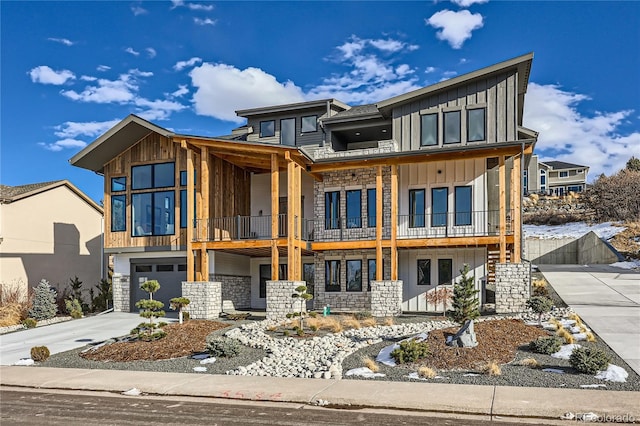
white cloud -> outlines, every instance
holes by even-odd
[[[436,71],[436,68],[432,66],[428,66],[425,70],[424,72],[427,74],[432,73]]]
[[[177,7],[185,5],[183,0],[171,0],[172,5],[171,9],[173,9]]]
[[[172,113],[180,111],[187,107],[175,101],[165,100],[158,100],[152,101],[142,98],[137,98],[134,103],[139,109],[136,114],[145,119],[151,121],[168,119]]]
[[[131,10],[135,17],[136,16],[143,15],[148,13],[148,10],[147,10],[142,7],[138,5],[133,5],[132,7],[131,5]]]
[[[634,110],[625,110],[612,112],[588,114],[580,112],[577,107],[583,102],[588,101],[589,97],[583,94],[566,91],[557,85],[540,85],[530,82],[526,99],[523,124],[527,127],[540,133],[535,150],[542,160],[558,160],[591,167],[589,174],[591,180],[602,173],[609,175],[625,167],[626,161],[632,156],[640,157],[640,132],[623,134],[621,127]]]
[[[236,116],[234,110],[286,103],[300,102],[305,100],[302,90],[291,81],[282,83],[277,81],[275,77],[260,69],[251,67],[241,70],[230,65],[205,63],[193,69],[189,74],[192,80],[192,85],[197,89],[193,96],[196,114],[211,116],[219,119],[238,123],[245,120]]]
[[[127,47],[125,50],[125,52],[129,53],[135,56],[139,56],[141,54],[137,51],[136,51],[131,47]]]
[[[172,5],[171,9],[172,9],[183,6],[186,7],[191,10],[198,11],[211,11],[214,9],[214,5],[208,4],[190,3],[186,3],[182,0],[171,0]]]
[[[80,80],[92,82],[90,81],[96,81],[97,79],[97,78],[92,76],[82,75],[80,78]]]
[[[171,97],[181,97],[189,93],[189,88],[188,90],[187,85],[179,85],[177,90],[166,96]]]
[[[154,58],[157,54],[156,50],[155,49],[151,47],[149,47],[145,48],[145,52],[146,51],[149,58]]]
[[[463,10],[456,12],[449,10],[442,10],[431,16],[425,23],[435,28],[441,28],[436,34],[437,38],[448,42],[453,49],[460,49],[465,41],[471,38],[473,31],[483,26],[483,17],[480,13],[472,14],[467,10]]]
[[[46,66],[39,66],[32,69],[29,72],[32,82],[36,83],[56,85],[63,85],[68,81],[76,78],[73,72],[66,70],[62,70],[56,71],[45,65]]]
[[[41,142],[37,144],[47,150],[56,152],[60,151],[64,149],[76,149],[83,148],[88,144],[80,140],[72,139],[63,139],[52,143],[45,143]]]
[[[490,0],[451,0],[451,2],[459,6],[460,7],[468,8],[470,6],[474,4],[481,4],[486,3]]]
[[[380,39],[375,40],[369,40],[368,42],[373,46],[380,50],[391,52],[397,52],[403,50],[408,45],[405,43],[397,40],[389,39],[384,40]],[[410,50],[415,50],[419,47],[415,45],[411,45],[407,47]]]
[[[61,94],[75,101],[91,103],[126,103],[133,100],[138,89],[137,83],[135,79],[135,71],[132,75],[131,71],[129,74],[121,74],[117,80],[98,79],[96,85],[86,86],[82,92],[77,92],[73,90],[62,91]]]
[[[154,75],[153,72],[141,71],[136,68],[137,69],[133,69],[129,70],[129,74],[130,76],[139,77],[150,77]]]
[[[193,57],[189,59],[189,60],[177,62],[174,66],[174,70],[179,71],[183,70],[184,68],[191,67],[202,62],[202,59],[198,57]]]
[[[209,18],[202,19],[197,17],[194,17],[193,19],[195,24],[198,25],[202,26],[209,25],[215,25],[217,22],[217,20],[213,20]]]
[[[111,69],[111,67],[104,65],[100,65],[95,69],[102,72],[107,71]]]
[[[68,121],[55,127],[56,131],[53,133],[58,137],[66,139],[70,139],[82,136],[94,137],[102,134],[117,124],[120,120],[115,118],[114,120],[98,122],[97,121],[87,122],[74,122]]]
[[[51,37],[47,40],[63,44],[67,46],[71,46],[77,43],[75,43],[68,39],[64,38],[55,38]]]

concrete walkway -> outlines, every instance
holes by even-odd
[[[556,292],[583,320],[601,338],[634,370],[640,375],[640,272],[612,267],[607,265],[539,265],[540,270]]]

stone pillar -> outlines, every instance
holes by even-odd
[[[222,310],[222,295],[220,282],[182,282],[182,296],[187,298],[191,301],[183,310],[189,313],[191,319],[213,319],[218,318]]]
[[[496,263],[495,268],[495,308],[497,314],[522,312],[527,311],[526,302],[530,297],[530,264],[526,263]]]
[[[301,303],[300,299],[292,297],[297,287],[302,285],[306,286],[306,281],[266,281],[266,319],[280,319],[285,318],[287,313],[300,312],[301,308],[303,312],[306,312],[306,303]]]
[[[374,317],[380,317],[397,316],[402,313],[402,297],[403,281],[399,280],[395,281],[391,280],[385,280],[381,281],[371,281],[371,312]]]
[[[112,279],[113,306],[114,312],[131,312],[130,291],[131,293],[130,279],[130,275],[113,274]]]

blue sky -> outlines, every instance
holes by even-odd
[[[432,2],[231,2],[143,1],[93,2],[0,2],[1,27],[0,124],[0,184],[17,185],[67,178],[94,199],[102,199],[102,177],[68,165],[69,158],[131,112],[180,133],[215,136],[226,134],[239,124],[234,110],[274,104],[333,97],[353,105],[374,102],[532,51],[535,55],[525,107],[525,126],[541,132],[536,150],[542,159],[560,160],[591,166],[591,175],[616,173],[632,155],[640,158],[640,2],[533,2],[460,0]]]

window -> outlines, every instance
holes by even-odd
[[[438,285],[447,285],[451,284],[452,280],[452,259],[438,259]]]
[[[315,277],[315,263],[303,263],[303,279],[306,283],[307,293],[314,295],[315,289],[314,277]]]
[[[340,206],[339,208],[340,200],[340,195],[339,191],[334,191],[330,192],[325,192],[325,229],[338,229],[340,225],[339,223],[340,211]]]
[[[184,272],[187,271],[187,265],[185,264],[178,264],[177,266],[177,270],[180,272]]]
[[[114,192],[125,191],[126,189],[126,177],[115,177],[111,179],[111,191]]]
[[[126,231],[126,195],[111,195],[111,231],[114,232]]]
[[[409,211],[410,209],[409,226],[412,227],[425,227],[425,189],[420,189],[418,190],[409,190]]]
[[[560,171],[559,173],[559,177],[561,178],[565,178],[569,176],[568,171]]]
[[[175,185],[174,163],[162,163],[149,165],[133,166],[132,169],[132,190],[143,189],[170,187]]]
[[[362,226],[361,215],[361,190],[346,190],[346,208],[347,224],[347,228],[359,228]]]
[[[540,191],[542,192],[546,192],[546,170],[540,170]]]
[[[282,145],[295,146],[295,123],[296,121],[294,117],[289,119],[284,119],[280,120],[280,142]]]
[[[367,189],[367,227],[376,227],[376,189]]]
[[[340,292],[340,260],[326,260],[325,263],[325,292]]]
[[[471,186],[456,186],[454,196],[455,226],[464,226],[472,224],[472,190]]]
[[[180,190],[180,228],[186,228],[188,224],[187,217],[188,211],[187,190]],[[193,216],[192,220],[195,220],[195,210],[196,212],[195,206],[196,202],[195,197],[193,202],[194,206],[193,211]]]
[[[368,291],[371,291],[371,282],[377,280],[376,274],[377,266],[377,262],[375,258],[373,259],[368,259],[368,266]]]
[[[459,111],[452,111],[448,112],[445,112],[443,116],[444,122],[444,144],[453,143],[457,143],[461,142],[461,124],[460,120],[461,112]]]
[[[181,171],[180,174],[180,186],[187,186],[187,172],[185,171]],[[194,170],[194,183],[196,180],[196,170]]]
[[[349,292],[358,292],[362,291],[362,260],[347,260],[347,278],[346,290]]]
[[[156,266],[156,271],[159,272],[173,272],[174,270],[174,265],[164,265],[160,264]]]
[[[259,266],[259,298],[266,298],[266,282],[271,280],[271,264],[263,264]],[[285,280],[287,276],[287,264],[280,264],[278,268],[278,280]]]
[[[271,137],[275,136],[275,123],[274,119],[269,121],[261,121],[260,124],[260,132],[259,137],[263,138],[264,137]]]
[[[567,189],[570,192],[578,193],[576,192],[582,192],[582,186],[580,185],[576,185],[578,186],[568,186]]]
[[[162,192],[132,194],[132,210],[133,226],[132,235],[137,236],[160,235],[173,235],[175,232],[175,193],[172,191],[160,191]]]
[[[483,141],[486,139],[485,132],[486,123],[485,116],[485,108],[479,108],[475,109],[467,110],[467,140],[471,142],[476,141]]]
[[[432,114],[421,115],[421,146],[427,146],[438,145],[437,114]]]
[[[431,270],[430,259],[417,259],[417,285],[431,285]]]
[[[152,265],[136,265],[135,267],[135,271],[138,272],[152,272]]]
[[[448,188],[444,188],[432,188],[432,206],[431,227],[447,227],[448,205]]]
[[[301,119],[301,133],[316,132],[317,130],[317,115],[313,115],[309,116],[303,116]]]
[[[528,172],[529,171],[525,170],[523,172],[523,186],[525,193],[528,192]]]

